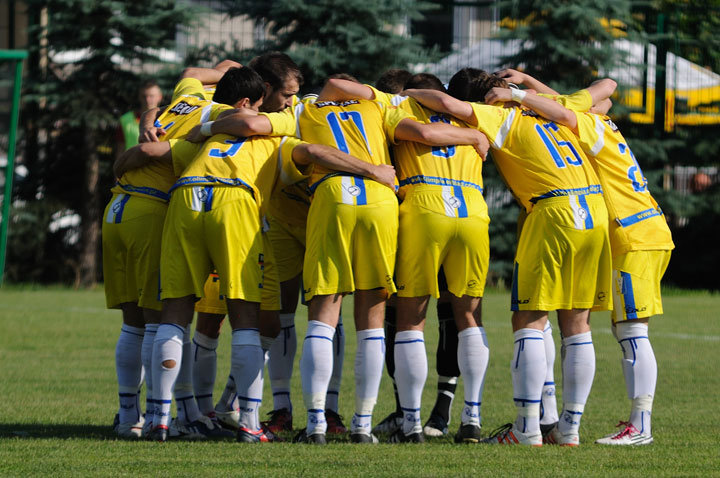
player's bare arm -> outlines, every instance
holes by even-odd
[[[597,80],[590,85],[587,90],[590,94],[592,98],[593,105],[595,105],[610,97],[614,92],[618,84],[613,80],[609,78]]]
[[[167,161],[172,159],[170,146],[170,142],[146,142],[135,146],[122,153],[113,164],[113,171],[116,178],[120,178],[128,171],[142,167],[146,165],[151,161],[157,159]]]
[[[139,121],[139,143],[150,142],[155,142],[159,141],[159,137],[167,133],[163,128],[155,126],[155,121],[164,111],[166,107],[155,107],[143,112]]]
[[[553,95],[558,95],[558,92],[533,77],[523,72],[513,69],[508,68],[495,72],[494,75],[516,85],[522,85],[534,90],[538,93]]]
[[[347,154],[337,149],[326,145],[305,143],[294,148],[292,158],[295,163],[300,166],[304,166],[315,163],[329,169],[348,172],[349,173],[367,177],[394,190],[395,188],[395,170],[393,166],[384,164],[376,165],[361,160],[353,156]]]
[[[409,89],[400,93],[400,95],[411,97],[423,105],[435,111],[443,113],[449,114],[473,126],[477,126],[477,120],[470,104],[464,101],[459,100],[447,94],[437,90],[415,89]]]
[[[413,141],[431,146],[444,146],[461,144],[472,145],[483,159],[485,159],[489,148],[489,143],[486,136],[480,131],[470,128],[462,128],[443,123],[423,124],[411,119],[406,118],[397,125],[395,132],[395,138],[398,140]]]
[[[210,126],[206,126],[203,132],[203,125],[196,125],[188,134],[185,139],[191,142],[199,143],[205,141],[207,137],[216,134],[229,134],[235,136],[244,137],[260,135],[268,135],[272,133],[272,126],[270,120],[264,115],[258,115],[255,111],[245,108],[241,109],[227,110],[231,112],[224,116],[221,114]]]
[[[574,130],[577,126],[576,114],[559,103],[548,98],[531,93],[521,92],[521,95],[509,88],[494,87],[488,92],[485,98],[485,104],[494,104],[515,101],[528,108],[534,111],[545,118],[564,125]]]
[[[231,68],[237,68],[242,67],[242,64],[231,60],[224,60],[214,67],[212,68],[190,67],[186,68],[182,73],[180,79],[190,78],[194,78],[200,81],[204,85],[212,85],[217,83],[221,79],[225,72]]]
[[[327,81],[320,93],[318,97],[318,101],[334,101],[350,99],[364,99],[371,100],[375,98],[373,90],[367,86],[348,80],[334,78]]]

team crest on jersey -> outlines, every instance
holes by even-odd
[[[605,118],[604,121],[611,129],[614,133],[615,132],[619,131],[619,129],[615,124],[610,118]]]
[[[535,111],[527,109],[523,109],[522,111],[522,115],[525,116],[537,117],[539,116]]]
[[[343,107],[351,105],[359,104],[359,100],[349,100],[340,102],[333,101],[329,101],[315,102],[314,105],[319,108],[321,108],[327,106],[338,106]]]
[[[184,101],[181,101],[168,111],[177,115],[186,115],[194,111],[200,107],[200,105],[191,105]]]

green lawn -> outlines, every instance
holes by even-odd
[[[420,445],[354,446],[340,441],[323,448],[291,444],[242,445],[235,443],[132,442],[116,440],[110,428],[117,404],[113,353],[121,322],[119,312],[105,310],[102,291],[73,291],[56,288],[5,288],[0,293],[0,476],[47,475],[246,475],[284,476],[340,474],[344,476],[440,476],[490,474],[600,476],[617,475],[720,476],[720,434],[715,426],[720,413],[716,404],[720,390],[718,367],[720,343],[720,295],[669,290],[665,300],[665,316],[651,322],[651,336],[658,360],[659,377],[653,424],[655,443],[647,447],[615,449],[593,445],[593,440],[610,432],[620,419],[627,419],[629,406],[622,377],[619,348],[610,333],[608,314],[597,314],[593,319],[597,369],[593,390],[586,408],[581,429],[582,446],[574,450],[548,446],[537,448],[454,445],[449,437]],[[483,399],[483,423],[485,433],[514,418],[509,367],[512,352],[507,293],[488,291],[484,306],[484,320],[492,352]],[[350,307],[346,307],[347,353],[343,386],[340,397],[342,415],[352,417],[354,338]],[[423,418],[427,417],[435,396],[434,353],[438,332],[432,311],[425,340],[430,354],[430,372],[423,404]],[[230,338],[226,328],[221,339],[216,395],[220,395],[229,367]],[[394,408],[391,382],[384,376],[375,415],[376,423]],[[293,383],[296,428],[304,426],[299,374]],[[297,324],[301,345],[305,327],[305,308],[300,306]],[[451,428],[457,427],[462,390],[458,387]],[[264,411],[271,410],[271,396],[266,389]],[[555,381],[561,382],[558,352]]]

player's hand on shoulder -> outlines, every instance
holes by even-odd
[[[523,73],[515,69],[507,68],[493,73],[493,75],[506,80],[507,82],[514,83],[518,85],[522,84],[527,76]]]
[[[138,139],[140,143],[151,142],[157,142],[161,140],[158,138],[166,134],[166,131],[162,128],[153,126],[153,127],[140,131],[139,137]]]
[[[190,142],[195,143],[200,143],[204,142],[208,137],[201,132],[201,124],[198,124],[189,131],[184,139]]]
[[[395,178],[396,180],[395,168],[391,165],[381,164],[375,166],[372,177],[373,180],[390,188],[394,191],[395,189]]]
[[[487,154],[490,146],[489,141],[483,132],[477,131],[477,141],[473,145],[475,149],[484,161],[487,159]]]
[[[485,104],[492,105],[500,103],[508,102],[512,100],[512,92],[510,88],[493,87],[486,95],[484,99]]]

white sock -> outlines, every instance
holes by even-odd
[[[288,314],[280,314],[280,320],[281,330],[280,334],[274,342],[269,351],[268,369],[273,397],[273,410],[287,409],[292,412],[292,405],[290,397],[290,388],[294,361],[297,348],[297,339],[294,321],[294,313]]]
[[[258,411],[262,401],[262,379],[264,356],[260,343],[260,337],[258,329],[234,329],[232,335],[232,345],[231,366],[232,374],[236,382],[240,413],[240,427],[244,427],[252,431],[258,430],[260,425],[258,419]]]
[[[333,339],[336,329],[319,321],[309,321],[300,362],[302,387],[305,406],[308,411],[307,434],[326,433],[327,425],[324,412],[326,395],[333,368]]]
[[[153,399],[152,382],[152,359],[153,345],[159,324],[155,323],[145,324],[145,333],[142,344],[141,353],[141,359],[143,366],[146,391],[146,420],[152,420],[155,410],[155,403]]]
[[[587,332],[563,338],[562,344],[565,351],[563,358],[563,408],[558,425],[560,433],[578,433],[583,411],[592,386],[595,372],[595,355],[591,332]]]
[[[556,353],[555,345],[552,333],[553,327],[548,319],[543,335],[547,367],[545,380],[542,391],[540,423],[544,425],[556,423],[559,419],[557,410],[556,393],[556,389],[554,379],[554,364]]]
[[[185,329],[183,337],[182,360],[179,372],[174,387],[174,397],[176,401],[177,411],[177,416],[180,423],[190,423],[200,418],[201,414],[193,393],[193,379],[192,375],[193,369],[193,362],[192,345],[190,337],[190,326],[188,325]]]
[[[181,367],[184,329],[178,325],[172,324],[160,324],[157,331],[153,347],[152,367],[153,379],[153,395],[155,403],[155,413],[153,421],[153,426],[168,426],[170,421],[170,410],[173,394],[173,389]],[[171,360],[175,362],[174,367],[170,368],[163,367],[163,361]]]
[[[345,341],[345,334],[342,319],[340,315],[333,340],[333,369],[326,397],[326,403],[325,408],[333,411],[337,413],[338,409],[339,393],[341,384],[344,361]]]
[[[541,401],[542,387],[546,373],[546,367],[545,350],[542,331],[528,328],[524,328],[514,332],[514,349],[511,367],[514,399],[518,413],[515,426],[519,431],[533,435],[540,432],[539,423],[539,410]]]
[[[119,417],[120,423],[136,423],[140,421],[139,392],[142,382],[143,370],[141,356],[144,333],[144,328],[138,328],[123,324],[116,346],[115,357],[119,399]]]
[[[657,378],[657,362],[648,336],[648,325],[640,322],[627,321],[617,323],[615,327],[615,333],[624,355],[622,362],[623,370],[628,396],[632,401],[630,421],[639,432],[646,434],[651,434],[651,418],[653,398],[655,393]]]
[[[470,327],[458,332],[458,343],[457,356],[459,369],[464,381],[464,398],[465,402],[461,418],[462,424],[474,424],[480,426],[482,421],[481,416],[481,406],[484,381],[489,359],[489,349],[484,327]]]
[[[215,407],[215,410],[219,412],[226,412],[234,410],[237,410],[238,406],[237,401],[236,385],[232,373],[231,373],[228,378],[227,382],[219,401],[218,402]]]
[[[416,432],[422,433],[421,416],[420,416],[422,393],[427,377],[428,371],[427,356],[425,348],[423,332],[418,330],[402,331],[396,333],[394,350],[395,370],[394,376],[404,417],[403,422],[403,431],[406,435]]]
[[[357,331],[357,345],[355,361],[355,383],[356,387],[355,408],[351,429],[352,433],[360,433],[371,434],[372,413],[376,402],[384,364],[385,345],[383,328]]]
[[[192,372],[193,390],[200,412],[205,415],[209,415],[214,412],[213,391],[215,382],[217,367],[217,355],[216,350],[218,345],[219,339],[209,337],[201,333],[196,330],[194,336],[192,343],[192,352],[193,362]]]

